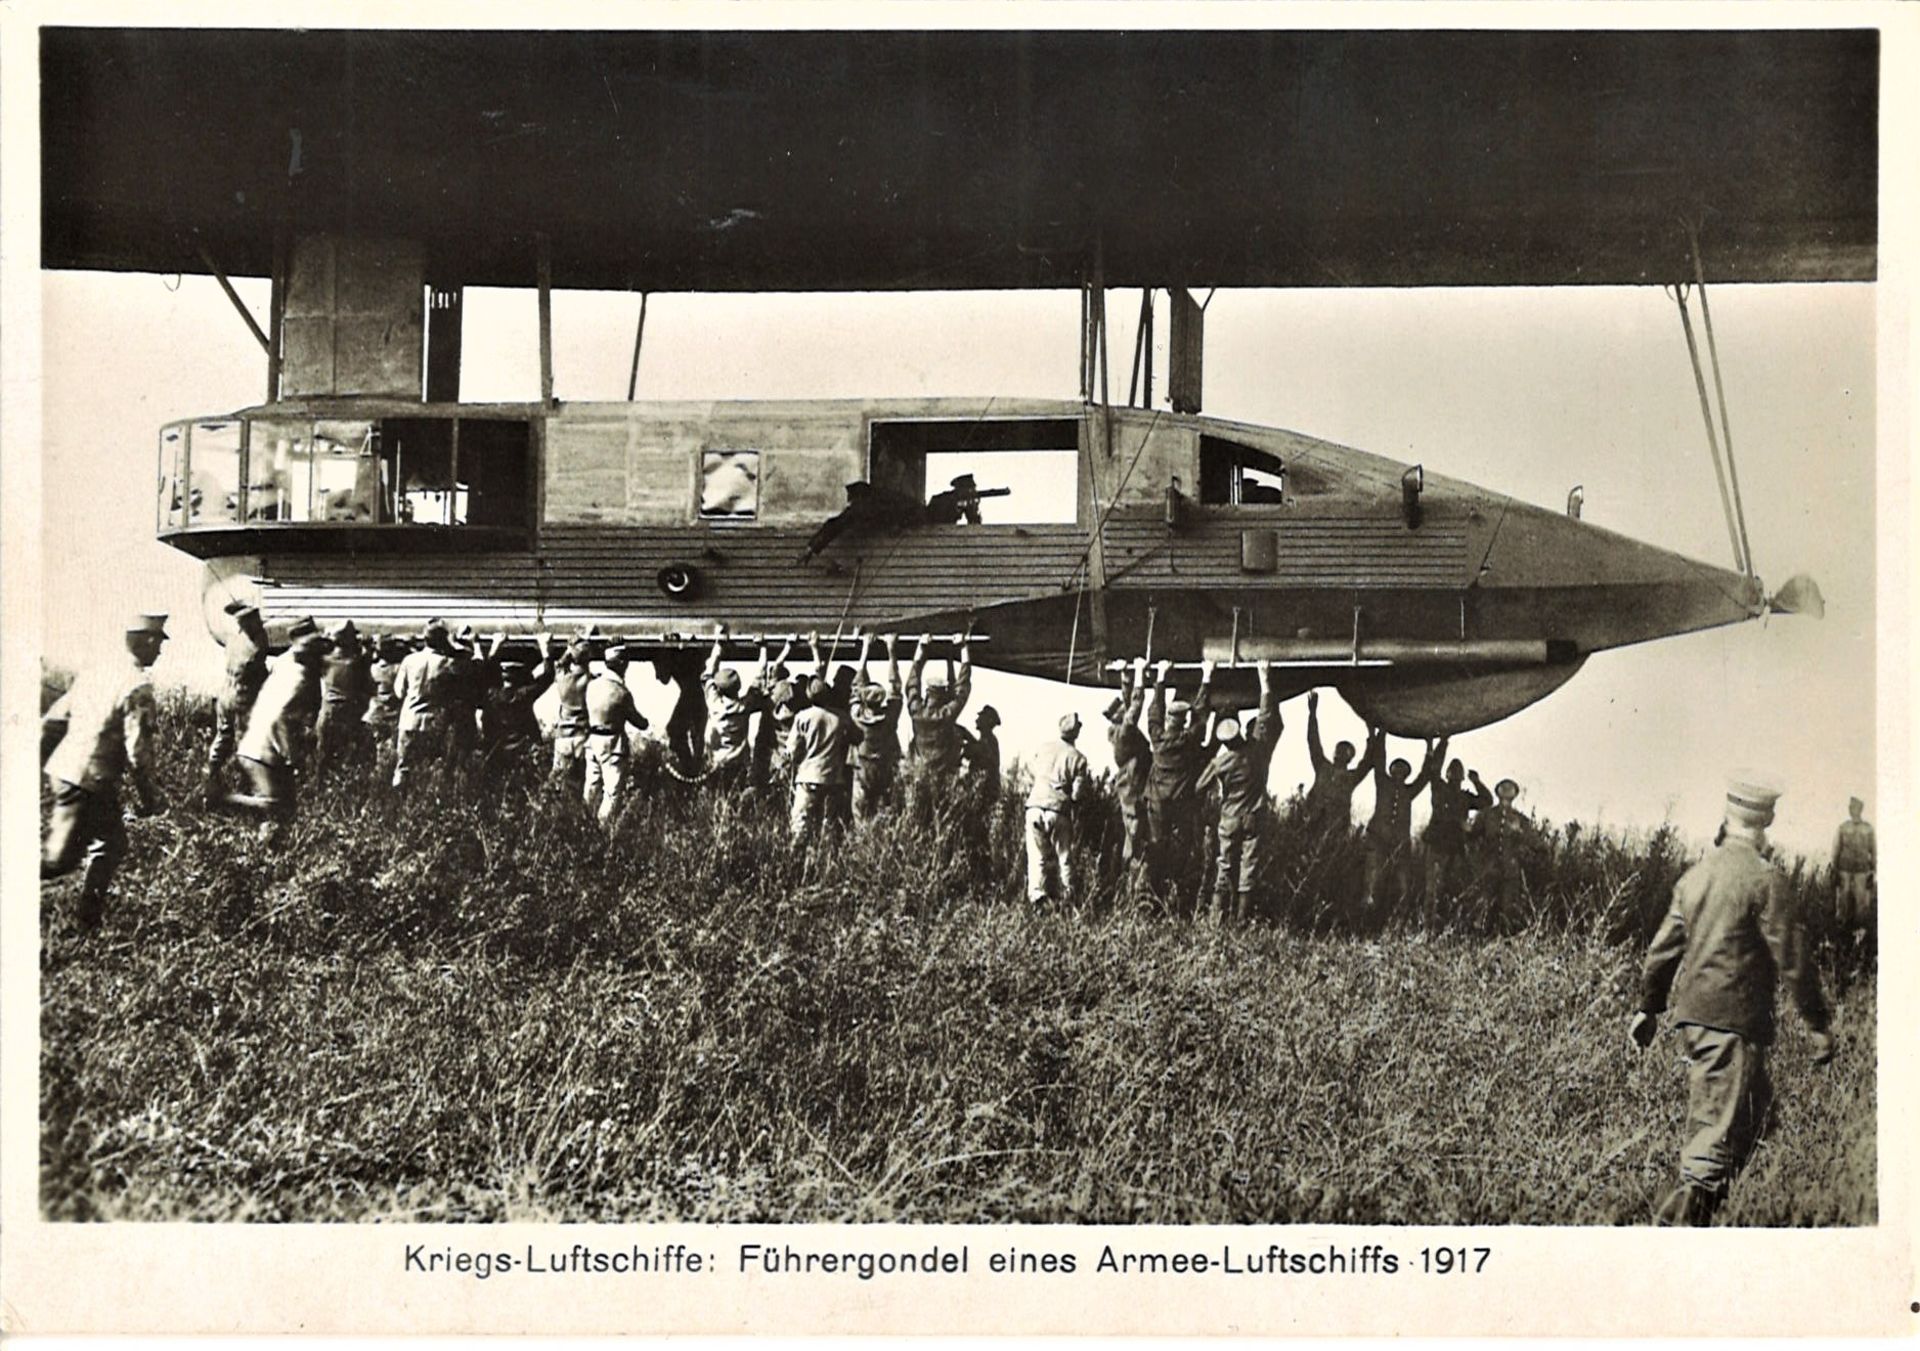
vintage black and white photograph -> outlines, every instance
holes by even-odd
[[[41,1223],[294,1221],[1250,1226],[1250,1254],[1311,1225],[1872,1228],[1881,1222],[1878,854],[1884,722],[1907,693],[1880,687],[1878,312],[1882,34],[1876,29],[1257,29],[1239,29],[652,29],[38,28],[39,389],[39,482],[38,1216]]]

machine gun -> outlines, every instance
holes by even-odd
[[[980,504],[983,499],[1010,496],[1012,490],[1006,487],[981,489],[976,486],[971,475],[962,475],[952,481],[949,488],[933,495],[926,505],[926,517],[928,524],[981,524]]]

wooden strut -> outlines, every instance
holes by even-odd
[[[541,234],[536,238],[536,259],[541,396],[542,405],[549,406],[553,404],[554,385],[552,357],[551,287],[552,271],[550,242],[548,236]]]
[[[648,302],[648,293],[644,291],[641,294],[636,333],[633,348],[629,382],[627,389],[627,399],[630,403],[635,399]]]
[[[269,357],[270,363],[274,361],[276,355],[272,344],[240,297],[225,273],[215,262],[203,244],[196,240],[195,247],[198,255],[214,277],[263,350]]]

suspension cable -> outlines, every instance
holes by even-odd
[[[1675,299],[1680,315],[1704,422],[1709,440],[1711,456],[1722,503],[1736,568],[1743,573],[1749,572],[1742,547],[1726,474],[1721,458],[1719,438],[1715,428],[1687,303],[1687,285],[1682,283],[1668,289]]]
[[[1728,474],[1731,485],[1734,515],[1738,525],[1739,551],[1743,561],[1743,570],[1749,575],[1753,574],[1752,558],[1720,366],[1711,318],[1697,229],[1691,222],[1685,222],[1693,257],[1696,286],[1713,374]]]

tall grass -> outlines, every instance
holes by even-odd
[[[531,771],[488,785],[443,770],[400,795],[350,765],[309,787],[295,825],[271,848],[242,821],[197,806],[206,714],[169,700],[159,738],[169,814],[133,825],[135,844],[105,931],[78,938],[56,886],[43,904],[42,1207],[53,1218],[1498,1222],[1640,1223],[1673,1174],[1685,1097],[1673,1038],[1641,1058],[1624,1043],[1638,954],[1686,857],[1670,831],[1624,838],[1556,828],[1530,870],[1514,932],[1469,900],[1422,924],[1347,905],[1359,868],[1352,840],[1314,841],[1283,820],[1263,923],[1232,931],[1170,915],[1129,893],[1116,861],[1117,817],[1102,798],[1083,822],[1087,885],[1075,905],[1033,908],[1023,898],[1018,780],[938,807],[924,792],[891,818],[804,851],[788,846],[780,803],[691,792],[643,769],[649,788],[609,837]],[[1735,1224],[1859,1224],[1875,1217],[1873,987],[1857,969],[1838,970],[1846,1035],[1832,1067],[1810,1068],[1791,1019],[1776,1061],[1779,1118],[1725,1212]]]

